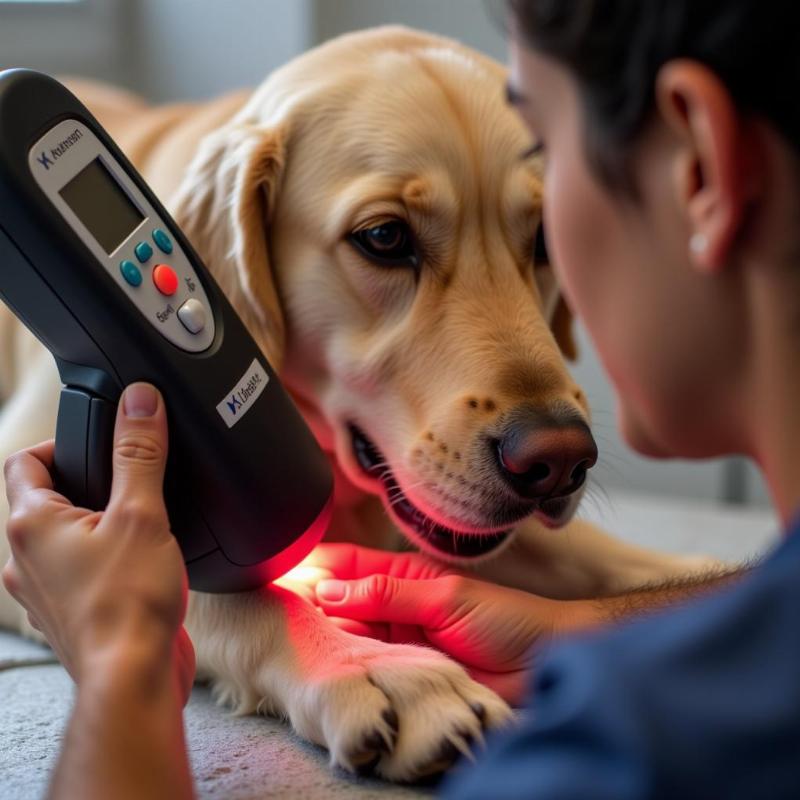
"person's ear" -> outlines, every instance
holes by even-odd
[[[655,91],[656,108],[662,119],[676,136],[675,160],[672,177],[676,198],[686,217],[688,230],[686,245],[692,262],[700,270],[711,273],[720,272],[729,261],[731,249],[742,229],[748,202],[759,189],[755,149],[750,146],[749,128],[724,83],[706,66],[692,60],[673,60],[662,67],[656,78]]]

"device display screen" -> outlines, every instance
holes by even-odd
[[[107,253],[111,254],[145,218],[100,159],[96,158],[83,169],[58,192],[63,199]]]

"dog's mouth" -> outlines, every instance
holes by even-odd
[[[447,555],[463,558],[474,558],[488,554],[505,542],[511,534],[511,529],[490,533],[479,533],[460,530],[438,523],[414,505],[403,492],[382,454],[370,439],[355,425],[349,424],[355,458],[362,471],[369,477],[376,480],[381,484],[385,506],[403,527],[407,528],[435,549]]]

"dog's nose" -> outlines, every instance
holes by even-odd
[[[527,499],[564,496],[572,493],[584,483],[587,471],[597,462],[597,447],[589,429],[583,422],[571,422],[566,425],[543,425],[540,419],[531,418],[516,421],[509,425],[501,439],[497,443],[497,459],[502,476],[518,495]]]

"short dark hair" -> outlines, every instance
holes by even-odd
[[[688,58],[704,63],[725,83],[742,112],[766,117],[793,147],[800,152],[800,3],[795,0],[508,0],[515,28],[529,46],[565,66],[577,81],[585,114],[587,158],[599,177],[607,183],[632,188],[625,157],[626,147],[634,142],[652,114],[654,86],[659,69],[671,59]]]

